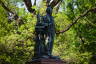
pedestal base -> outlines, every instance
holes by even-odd
[[[39,60],[35,60],[27,63],[28,64],[65,64],[67,63],[63,61],[58,59],[59,60],[55,59],[37,59]]]

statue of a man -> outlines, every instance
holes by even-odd
[[[35,40],[36,42],[34,52],[34,57],[40,58],[45,56],[49,58],[52,56],[52,52],[54,39],[55,33],[55,27],[54,20],[52,16],[52,9],[49,5],[46,10],[47,15],[46,13],[46,15],[41,17],[38,13],[37,18],[37,23],[35,28],[36,36]]]
[[[47,7],[46,12],[47,13],[45,17],[44,15],[44,19],[45,23],[48,23],[49,25],[47,28],[47,29],[46,33],[47,31],[46,36],[46,40],[47,38],[46,45],[46,52],[48,56],[51,56],[52,54],[53,45],[55,33],[55,27],[54,20],[52,16],[52,8],[51,7]]]

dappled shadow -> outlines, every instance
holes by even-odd
[[[89,61],[89,64],[96,64],[96,54],[92,56]]]

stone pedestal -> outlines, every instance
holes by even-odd
[[[67,63],[63,61],[58,59],[59,60],[53,59],[37,59],[39,60],[35,60],[27,63],[28,64],[65,64]]]

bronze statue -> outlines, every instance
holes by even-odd
[[[55,27],[54,20],[52,16],[52,9],[49,5],[46,10],[46,13],[48,13],[44,16],[40,16],[38,13],[37,18],[37,23],[35,28],[36,36],[35,40],[36,44],[35,42],[34,56],[33,58],[37,58],[35,59],[42,58],[52,58],[53,57],[52,54],[53,45],[54,41],[55,31]]]

